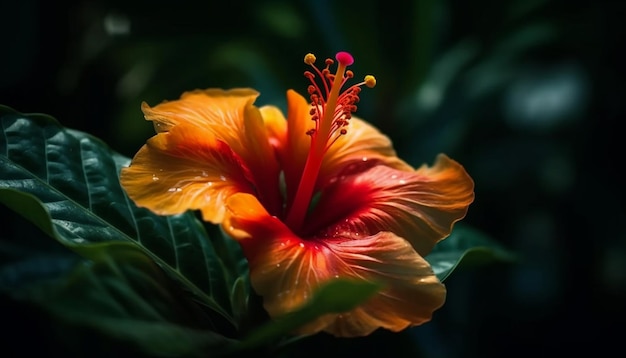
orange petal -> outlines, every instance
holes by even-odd
[[[382,283],[385,288],[364,304],[349,312],[340,315],[324,330],[334,335],[346,337],[366,335],[380,327],[394,331],[399,331],[408,327],[422,324],[430,320],[434,311],[444,304],[446,293],[445,286],[441,284],[426,261],[414,251],[410,243],[390,232],[381,232],[375,235],[363,238],[326,242],[327,247],[331,250],[336,261],[341,263],[339,277],[360,278]]]
[[[335,182],[324,190],[320,199],[307,224],[307,232],[316,232],[323,228],[333,236],[336,232],[354,232],[374,234],[380,231],[390,231],[409,240],[418,253],[423,256],[427,255],[436,243],[450,234],[453,224],[464,217],[474,197],[472,180],[461,165],[441,153],[433,167],[423,166],[413,172],[401,171],[384,166],[376,166],[362,173],[337,177]]]
[[[192,125],[206,131],[212,132],[227,142],[229,137],[236,141],[241,136],[243,125],[243,109],[254,102],[259,93],[251,89],[234,89],[228,90],[212,89],[196,90],[183,93],[179,100],[167,101],[156,106],[151,107],[144,102],[141,107],[146,119],[154,122],[155,130],[159,133],[168,131],[174,126],[180,124]]]
[[[264,106],[258,109],[262,116],[268,135],[270,143],[277,153],[282,156],[285,151],[287,130],[287,121],[281,111],[277,107],[271,106]]]
[[[336,278],[358,279],[379,282],[385,287],[381,292],[353,311],[341,314],[329,314],[319,318],[299,330],[298,334],[311,334],[324,330],[338,336],[356,336],[367,335],[377,328],[382,327],[396,331],[428,321],[434,311],[442,305],[445,299],[445,288],[437,279],[427,262],[416,253],[407,241],[388,232],[362,238],[352,237],[302,239],[293,234],[282,222],[268,214],[254,196],[247,194],[235,194],[227,200],[228,211],[223,226],[227,233],[240,241],[249,263],[252,285],[256,292],[263,297],[265,307],[271,317],[278,317],[297,309],[307,302],[321,284]]]
[[[262,192],[276,191],[275,181],[278,174],[278,165],[275,159],[274,151],[270,145],[267,132],[260,112],[253,104],[259,93],[251,89],[240,88],[228,90],[214,89],[197,90],[184,93],[179,100],[164,102],[154,107],[149,107],[145,102],[142,106],[146,119],[154,122],[157,133],[169,131],[173,126],[179,125],[194,126],[197,130],[207,133],[224,142],[247,163],[251,170],[257,177],[258,184],[264,186]]]
[[[413,168],[398,158],[388,137],[366,122],[353,116],[347,129],[347,134],[340,137],[329,149],[325,155],[318,177],[318,188],[325,186],[339,171],[345,171],[347,167],[351,167],[355,171],[362,171],[375,165],[382,164],[401,170],[413,170]],[[287,183],[293,182],[298,183],[310,146],[310,138],[306,133],[309,129],[314,128],[310,113],[311,106],[304,97],[291,89],[287,94],[288,104],[288,115],[287,144],[283,152],[285,170]],[[292,187],[293,191],[298,187]]]
[[[237,190],[249,191],[252,184],[263,202],[273,212],[279,212],[282,208],[278,182],[279,166],[260,112],[253,104],[259,92],[249,89],[235,89],[226,91],[218,89],[207,89],[184,93],[179,100],[165,102],[153,107],[143,104],[142,109],[147,120],[153,121],[158,136],[139,152],[133,161],[132,168],[125,171],[124,180],[129,185],[135,185],[129,191],[139,204],[150,208],[162,214],[180,212],[186,209],[202,209],[205,219],[214,222],[221,220],[224,210],[221,206],[224,197]],[[160,182],[142,188],[143,183],[150,183],[153,173]],[[249,183],[243,184],[242,175],[243,171]],[[213,186],[209,189],[203,185],[210,182]],[[185,193],[176,191],[187,187]],[[161,170],[169,170],[167,174],[160,173]],[[236,163],[241,169],[232,168]],[[140,176],[132,179],[133,174]],[[238,182],[234,186],[232,180]]]
[[[305,165],[310,146],[311,139],[306,133],[309,129],[314,128],[314,123],[311,119],[309,104],[306,99],[293,90],[287,91],[287,101],[288,105],[287,116],[287,131],[286,144],[283,151],[279,153],[283,167],[286,183],[294,183],[287,186],[287,197],[292,199],[295,195],[302,171]]]
[[[340,172],[345,175],[347,170],[354,172],[361,171],[380,164],[401,170],[413,171],[413,168],[397,157],[395,151],[389,138],[383,134],[370,124],[353,116],[347,129],[347,133],[339,138],[329,149],[325,155],[318,179],[318,188],[325,186],[328,182]]]
[[[277,214],[282,213],[282,196],[280,192],[279,181],[280,166],[277,160],[274,147],[272,143],[275,139],[266,126],[263,115],[258,108],[250,105],[245,108],[244,113],[244,124],[242,136],[239,139],[238,143],[244,146],[238,150],[234,149],[242,158],[245,162],[255,180],[257,196],[272,213]]]
[[[130,166],[122,169],[120,181],[129,196],[138,206],[146,207],[159,214],[164,215],[178,214],[191,209],[200,209],[205,220],[217,223],[221,221],[225,212],[224,199],[235,192],[252,192],[254,186],[246,167],[238,156],[223,142],[217,140],[209,133],[200,131],[191,126],[177,125],[168,132],[159,134],[149,140],[135,156]]]

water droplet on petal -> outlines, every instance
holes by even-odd
[[[155,181],[157,181],[161,179],[155,174],[152,175],[152,180]]]
[[[407,183],[406,182],[404,179],[400,179],[399,182],[399,184],[403,185]]]
[[[299,246],[302,248],[304,248],[305,244],[304,246],[304,243],[300,242],[302,243],[299,243]]]
[[[278,268],[281,266],[280,263],[277,263],[276,266]]]
[[[220,180],[222,181],[226,181],[227,179],[224,175],[220,175]]]
[[[171,187],[173,188],[169,188],[168,191],[171,192],[182,192],[182,188],[178,187]]]

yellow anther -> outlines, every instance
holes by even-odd
[[[366,75],[364,79],[364,81],[365,85],[369,88],[373,88],[376,84],[376,80],[374,76],[372,75]]]
[[[308,65],[312,65],[315,63],[316,59],[315,55],[311,53],[309,53],[305,55],[304,59],[304,63]]]

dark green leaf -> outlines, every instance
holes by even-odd
[[[232,292],[241,275],[245,275],[245,259],[226,238],[214,238],[211,242],[202,225],[192,213],[166,217],[156,215],[147,210],[136,207],[121,188],[118,175],[121,168],[129,163],[129,159],[114,152],[98,139],[83,133],[66,129],[49,116],[20,114],[7,107],[0,106],[0,122],[3,134],[0,138],[0,202],[24,216],[49,235],[84,256],[97,259],[113,243],[125,243],[138,247],[176,279],[202,303],[225,318],[234,326],[242,312],[233,312],[231,298],[236,298],[238,310],[247,291],[237,283],[237,298]],[[222,253],[217,253],[214,243]]]
[[[57,277],[62,275],[69,271],[77,261],[77,257],[55,254],[57,255],[43,255],[35,256],[0,265],[0,294],[4,291],[10,292],[24,285],[43,280]]]
[[[274,342],[304,325],[325,314],[334,313],[340,313],[348,311],[359,305],[377,292],[381,288],[378,284],[365,281],[354,281],[339,279],[330,282],[320,287],[315,293],[311,300],[301,308],[287,315],[280,317],[256,330],[249,335],[237,349],[242,350],[248,350],[268,343],[269,342]]]
[[[234,342],[220,335],[207,326],[209,321],[195,302],[191,301],[154,263],[151,259],[133,245],[122,243],[109,243],[96,261],[83,262],[66,278],[32,286],[12,294],[20,298],[38,304],[65,322],[81,327],[86,327],[103,333],[109,337],[132,344],[150,356],[205,357],[207,351],[219,352]],[[68,342],[77,345],[81,342]]]
[[[511,261],[515,259],[514,255],[499,244],[480,232],[474,229],[460,225],[456,225],[450,236],[436,245],[432,252],[425,257],[425,258],[431,265],[438,278],[443,281],[457,268],[461,266],[483,264],[496,261]]]

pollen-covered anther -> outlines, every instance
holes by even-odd
[[[311,53],[307,53],[304,58],[304,63],[308,65],[312,65],[315,63],[316,59],[315,55]]]
[[[372,75],[366,75],[364,79],[364,81],[365,85],[369,88],[373,88],[376,84],[376,78]]]

